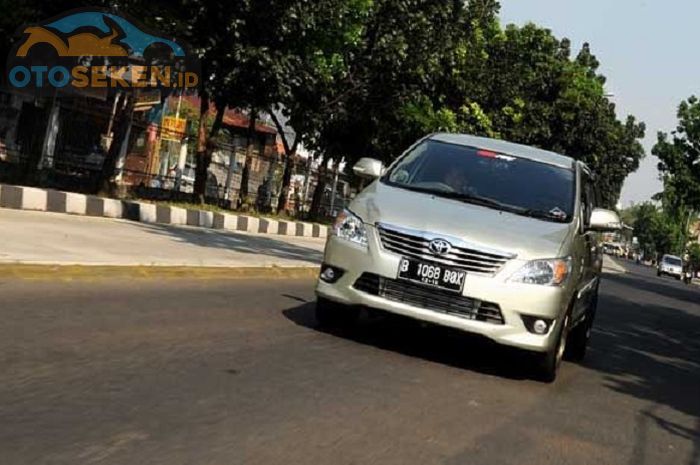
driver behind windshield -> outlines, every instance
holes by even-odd
[[[468,180],[463,171],[459,169],[451,169],[446,172],[444,180],[444,184],[450,187],[454,192],[459,193],[465,193],[470,191],[471,189],[469,185]]]

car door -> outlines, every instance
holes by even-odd
[[[602,265],[602,255],[599,245],[598,234],[589,230],[591,214],[598,204],[599,196],[595,187],[593,175],[584,167],[581,171],[581,202],[579,227],[577,240],[580,241],[581,261],[581,268],[580,279],[577,285],[576,304],[574,308],[574,322],[583,318],[595,295]]]

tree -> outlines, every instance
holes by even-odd
[[[240,193],[242,202],[247,194],[248,181],[252,157],[256,115],[264,111],[272,115],[282,137],[286,158],[281,196],[285,196],[291,177],[291,166],[299,142],[319,118],[318,114],[330,105],[326,96],[337,78],[345,72],[345,58],[363,25],[363,13],[372,5],[372,0],[326,0],[314,2],[303,0],[244,0],[236,2],[181,0],[176,4],[191,6],[182,13],[176,7],[174,17],[164,21],[169,28],[194,45],[202,60],[203,75],[201,93],[203,110],[211,96],[220,112],[227,106],[248,110],[250,127]],[[208,164],[207,143],[216,133],[212,133],[207,137],[202,131],[198,154],[198,171],[205,175]],[[280,109],[294,129],[295,139],[287,141],[276,113]],[[188,21],[183,24],[181,13],[185,14]],[[168,1],[169,17],[172,9]]]
[[[556,39],[549,30],[529,24],[522,27],[509,26],[500,34],[492,33],[492,39],[485,44],[485,53],[489,58],[482,64],[483,70],[479,74],[486,88],[482,93],[482,109],[491,117],[494,132],[506,139],[555,151],[585,162],[596,172],[604,203],[611,208],[617,203],[621,187],[627,175],[637,169],[644,152],[639,140],[644,136],[645,126],[630,115],[623,123],[617,119],[614,105],[606,98],[604,88],[605,78],[597,72],[599,63],[586,43],[573,60],[570,55],[570,41]]]
[[[628,223],[632,225],[639,242],[639,246],[646,258],[659,258],[662,254],[670,253],[681,255],[685,247],[684,241],[680,238],[681,227],[675,219],[672,214],[650,202],[646,202],[634,206],[621,213]]]
[[[677,251],[682,254],[688,240],[690,223],[696,212],[700,211],[700,102],[697,97],[692,96],[679,105],[677,114],[678,120],[678,127],[669,135],[662,132],[658,132],[658,140],[651,152],[659,158],[659,168],[664,184],[664,192],[659,196],[663,201],[665,210],[669,212],[670,219],[676,226],[678,230],[677,241]]]
[[[283,37],[279,50],[283,59],[278,59],[276,68],[281,76],[280,80],[283,84],[277,94],[276,103],[267,109],[281,137],[285,153],[285,162],[278,204],[278,211],[283,211],[288,197],[292,172],[298,146],[305,139],[309,140],[325,118],[337,110],[336,104],[352,85],[345,86],[344,81],[349,75],[349,65],[359,49],[364,26],[373,4],[373,0],[326,0],[318,2],[300,2],[290,15],[295,20],[287,37]]]
[[[436,122],[455,119],[449,112],[440,110],[440,97],[437,91],[438,85],[450,64],[445,54],[455,46],[463,24],[465,5],[462,1],[378,0],[370,3],[364,17],[364,26],[352,34],[353,41],[344,55],[346,70],[340,78],[329,82],[324,104],[316,114],[312,129],[305,132],[304,143],[322,157],[321,170],[312,205],[312,212],[317,212],[326,180],[324,175],[327,161],[332,160],[337,164],[344,159],[349,167],[361,156],[371,156],[388,162],[398,155]],[[457,128],[457,122],[450,127]]]
[[[143,19],[146,25],[189,45],[193,54],[199,59],[200,73],[198,93],[200,99],[199,118],[195,158],[196,162],[194,195],[199,202],[205,201],[208,170],[216,138],[222,127],[223,116],[232,99],[231,92],[230,77],[239,67],[238,57],[231,53],[231,44],[235,43],[242,26],[242,19],[250,5],[250,0],[232,2],[220,0],[118,0],[115,4],[122,11],[128,12],[131,16]],[[212,125],[208,124],[212,108],[216,110]]]
[[[700,243],[694,242],[688,249],[688,256],[690,265],[693,270],[700,270]]]
[[[670,135],[662,132],[658,134],[657,144],[652,148],[652,153],[658,157],[660,161],[659,166],[665,185],[673,191],[673,196],[678,205],[685,206],[696,211],[700,210],[700,102],[697,97],[692,96],[680,104],[677,112],[678,126]]]
[[[81,7],[94,6],[110,7],[113,2],[106,0],[55,0],[51,1],[39,0],[0,0],[0,9],[3,13],[0,17],[0,58],[0,69],[2,69],[2,83],[6,77],[5,66],[5,60],[15,39],[15,34],[18,28],[25,24],[31,23],[50,18],[65,11]]]
[[[24,25],[51,18],[67,10],[89,6],[109,6],[110,1],[104,0],[98,0],[94,2],[83,0],[59,0],[48,2],[40,0],[24,0],[20,2],[12,0],[0,0],[0,9],[3,13],[0,17],[0,71],[1,69],[0,85],[6,85],[6,60],[13,44],[17,37],[18,29]],[[40,153],[24,153],[25,157],[21,161],[21,182],[33,183],[36,179]],[[99,179],[98,185],[102,185],[103,181]],[[46,97],[40,97],[39,100],[46,100]],[[122,145],[118,140],[116,146]]]
[[[226,107],[248,110],[251,117],[250,127],[254,129],[256,113],[269,112],[283,139],[285,162],[279,206],[284,206],[298,144],[303,143],[323,160],[346,161],[349,167],[362,155],[391,161],[419,137],[434,131],[464,132],[506,139],[560,152],[587,163],[597,173],[605,204],[614,205],[625,177],[637,168],[644,152],[639,142],[646,128],[632,116],[618,121],[613,105],[604,94],[605,77],[598,72],[599,62],[587,44],[573,57],[569,40],[556,38],[549,30],[533,25],[501,27],[498,18],[499,2],[488,0],[247,0],[232,2],[221,0],[121,0],[114,3],[158,29],[190,43],[201,60],[201,117],[204,121],[210,107],[216,107],[219,122]],[[220,125],[207,130],[203,121],[199,132],[196,192],[203,198],[212,141]],[[244,176],[249,172],[253,137],[249,137]],[[316,190],[324,190],[323,175]]]
[[[344,158],[352,164],[359,156],[373,156],[389,162],[419,137],[434,131],[462,132],[501,138],[559,152],[585,162],[597,173],[604,203],[610,207],[616,205],[625,177],[638,168],[644,151],[640,143],[646,127],[630,115],[624,122],[617,119],[614,106],[604,94],[605,78],[598,73],[598,61],[587,44],[572,59],[569,40],[559,40],[548,30],[534,25],[501,27],[497,18],[498,5],[494,2],[473,1],[466,4],[444,2],[435,11],[427,4],[380,2],[372,10],[363,44],[371,46],[371,31],[379,31],[382,47],[361,55],[349,66],[358,88],[341,100],[336,112],[322,122],[313,147],[332,159]],[[416,25],[397,32],[382,23],[387,20],[380,7],[391,5],[391,17],[398,17],[402,23]],[[386,31],[392,31],[387,38],[381,35]]]
[[[170,33],[179,40],[183,39],[195,47],[195,51],[202,59],[203,63],[209,63],[216,54],[221,52],[224,46],[220,45],[225,37],[225,32],[229,31],[227,16],[223,12],[235,13],[235,8],[228,6],[228,2],[208,0],[182,0],[174,2],[163,0],[99,0],[95,1],[77,0],[58,0],[49,2],[38,0],[25,0],[19,3],[6,0],[2,0],[4,13],[0,21],[0,44],[2,56],[7,56],[15,30],[23,24],[47,19],[66,11],[81,7],[98,7],[109,8],[117,13],[124,12],[142,21],[147,25],[166,34]],[[117,119],[119,123],[97,184],[101,190],[111,191],[111,182],[123,136],[127,135],[130,118],[131,105],[123,105],[121,113]],[[200,79],[203,110],[209,107],[210,79]],[[206,175],[199,172],[199,192],[203,198]],[[206,131],[200,131],[205,139],[199,143],[200,148],[209,145]],[[206,158],[206,153],[198,153],[198,158]],[[215,125],[215,130],[209,137],[213,137],[218,129]]]

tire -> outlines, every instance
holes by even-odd
[[[596,288],[594,296],[589,307],[586,312],[585,320],[583,321],[570,332],[567,343],[566,358],[571,361],[577,362],[581,362],[585,357],[591,335],[597,309],[598,301],[598,288]]]
[[[555,381],[566,349],[569,331],[570,317],[570,310],[564,318],[563,323],[559,326],[555,344],[546,352],[538,355],[536,371],[537,376],[542,382],[551,383]]]
[[[341,328],[350,326],[356,322],[359,317],[359,309],[342,305],[320,297],[317,298],[315,312],[316,320],[320,327],[327,328]]]

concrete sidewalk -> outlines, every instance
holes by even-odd
[[[264,235],[180,226],[138,223],[125,220],[76,216],[52,213],[4,209],[0,208],[0,263],[71,265],[205,267],[317,267],[321,260],[325,239]]]

